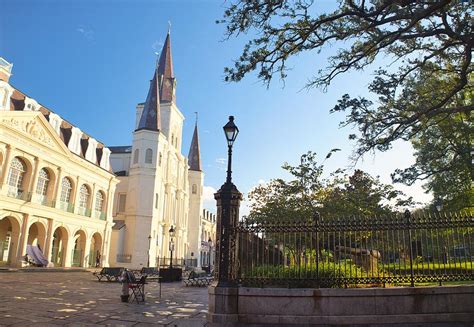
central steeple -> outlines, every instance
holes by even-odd
[[[153,75],[147,97],[140,119],[137,129],[138,130],[146,129],[156,131],[161,130],[160,102],[167,103],[171,102],[176,103],[175,93],[176,83],[173,71],[173,64],[171,51],[170,34],[169,30],[167,36]]]
[[[158,67],[158,74],[160,78],[160,98],[162,102],[176,102],[175,93],[176,81],[174,76],[173,67],[173,63],[171,49],[170,32],[169,30],[161,53],[159,62]]]

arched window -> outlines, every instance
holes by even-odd
[[[147,163],[151,164],[152,162],[153,154],[153,150],[151,149],[147,149],[146,152],[145,159],[145,163]]]
[[[192,194],[197,194],[197,186],[198,185],[194,184],[192,186]]]
[[[101,212],[103,207],[104,200],[104,196],[102,192],[100,191],[99,190],[96,194],[95,210],[99,212]]]
[[[15,195],[21,195],[23,191],[22,185],[26,170],[26,166],[22,160],[17,157],[15,157],[12,161],[9,172],[8,176],[7,183],[10,187],[11,191]]]
[[[38,176],[38,180],[36,189],[36,193],[40,195],[46,196],[50,180],[50,177],[48,171],[44,168],[42,169],[41,169]]]
[[[137,149],[134,151],[134,155],[133,162],[135,164],[137,164],[139,160],[139,149]]]
[[[159,166],[163,165],[162,164],[162,155],[163,154],[159,153]]]
[[[89,203],[89,199],[90,195],[88,187],[84,184],[83,184],[80,189],[79,206],[79,208],[86,209],[87,209]]]
[[[72,184],[68,177],[64,177],[62,180],[61,186],[61,190],[60,201],[66,203],[70,202],[70,200],[72,189]]]

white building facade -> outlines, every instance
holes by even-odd
[[[9,84],[12,66],[0,57],[0,265],[19,267],[26,264],[23,260],[27,245],[39,246],[47,260],[57,266],[72,267],[108,266],[110,241],[112,230],[112,200],[118,180],[110,169],[110,150],[91,136],[84,133],[79,129]]]
[[[199,237],[199,221],[202,208],[202,192],[204,176],[201,168],[197,124],[196,125],[188,160],[181,152],[184,116],[176,104],[176,80],[174,76],[169,32],[151,81],[146,102],[137,105],[135,129],[131,146],[123,146],[111,147],[111,164],[120,182],[115,192],[114,215],[115,225],[113,229],[111,252],[111,265],[138,268],[146,266],[153,267],[169,263],[172,249],[174,264],[191,264],[196,257],[191,256],[190,241],[194,243]],[[174,237],[171,237],[170,230],[174,231]]]

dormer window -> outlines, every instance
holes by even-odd
[[[38,111],[40,107],[40,105],[34,99],[27,97],[25,97],[25,104],[24,111]]]
[[[71,136],[68,144],[68,148],[74,153],[79,155],[80,153],[81,147],[80,143],[82,136],[82,131],[79,129],[75,127],[72,127],[71,130]]]
[[[6,82],[0,80],[0,111],[3,110],[10,110],[10,98],[13,92],[13,88]]]
[[[98,142],[94,139],[93,138],[89,138],[88,141],[88,146],[86,151],[85,158],[91,162],[96,163],[97,161],[97,155],[96,151]]]
[[[60,130],[61,124],[63,120],[61,119],[59,115],[52,113],[50,113],[49,116],[49,122],[52,127],[59,136],[60,134]]]

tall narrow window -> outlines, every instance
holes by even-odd
[[[162,164],[162,155],[163,154],[159,153],[159,166],[163,165]]]
[[[99,190],[96,194],[95,210],[98,212],[101,212],[103,208],[104,198],[103,193],[100,191]]]
[[[192,194],[197,194],[197,186],[198,185],[194,184],[192,186]]]
[[[134,155],[133,162],[135,164],[137,164],[139,160],[139,149],[137,149],[134,151]]]
[[[126,194],[119,194],[118,212],[125,212],[126,204]]]
[[[155,193],[155,208],[158,209],[158,204],[159,198],[158,193]]]
[[[79,206],[79,208],[86,209],[87,209],[89,203],[89,199],[90,195],[88,187],[84,184],[83,184],[80,189]]]
[[[47,170],[43,168],[43,169],[40,170],[38,177],[38,181],[36,191],[36,193],[40,195],[45,196],[47,195],[48,185],[49,187],[50,178],[49,174]]]
[[[145,159],[145,163],[149,163],[150,164],[152,163],[153,151],[152,149],[147,149],[146,152]]]
[[[70,178],[64,177],[62,180],[61,190],[60,201],[65,203],[69,203],[70,201],[71,194],[72,190],[72,185],[69,179]]]
[[[21,159],[15,157],[12,161],[9,172],[8,176],[7,183],[10,187],[11,193],[16,196],[23,194],[23,188],[22,188],[24,176],[26,171],[26,166]]]

